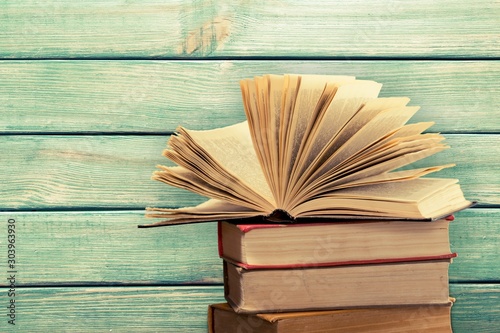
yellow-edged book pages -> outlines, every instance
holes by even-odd
[[[445,137],[436,133],[425,133],[433,122],[407,123],[420,107],[408,106],[409,98],[403,97],[378,98],[381,83],[344,76],[288,75],[266,75],[240,81],[247,121],[226,127],[207,130],[190,130],[181,126],[169,141],[169,146],[163,154],[177,166],[160,166],[153,179],[206,196],[210,199],[198,206],[175,209],[149,208],[148,216],[164,220],[150,226],[246,218],[260,216],[267,221],[299,221],[303,219],[354,219],[435,220],[472,205],[465,198],[456,179],[421,177],[454,165],[411,167],[412,163],[449,148],[443,141]]]
[[[359,307],[410,305],[437,304],[448,303],[449,293],[448,271],[451,260],[457,254],[450,254],[448,259],[444,259],[440,256],[434,260],[421,261],[354,264],[333,263],[328,266],[322,266],[261,269],[246,268],[224,260],[224,288],[226,301],[239,313],[257,313],[336,309]]]

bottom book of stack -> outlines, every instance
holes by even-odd
[[[213,304],[208,307],[208,333],[335,333],[354,333],[369,332],[373,333],[416,332],[430,332],[437,333],[452,332],[451,325],[450,311],[452,303],[452,298],[448,304],[367,308],[359,308],[343,310],[335,310],[273,313],[257,314],[246,314],[236,313],[227,303]]]

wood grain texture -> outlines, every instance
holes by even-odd
[[[168,164],[168,160],[160,154],[166,146],[167,136],[27,136],[0,136],[0,146],[6,157],[0,160],[0,185],[0,209],[41,209],[118,208],[130,208],[141,209],[147,206],[172,207],[186,206],[200,203],[206,199],[187,191],[178,189],[149,179],[157,164]],[[455,163],[456,167],[442,171],[437,176],[458,178],[467,197],[472,200],[477,200],[482,204],[500,204],[500,157],[496,152],[500,139],[500,135],[461,135],[449,134],[446,140],[453,148],[428,158],[425,165]]]
[[[496,57],[500,54],[497,40],[500,30],[498,23],[500,8],[495,1],[484,0],[467,3],[455,0],[437,2],[430,0],[416,2],[355,0],[349,1],[221,1],[205,0],[163,1],[159,0],[137,1],[102,1],[90,0],[74,2],[68,1],[9,1],[2,2],[0,9],[0,57],[11,58],[129,57],[184,57],[188,58],[242,56],[327,57],[393,56],[456,57]]]
[[[152,222],[144,217],[144,211],[99,211],[95,212],[46,212],[0,213],[0,220],[6,223],[8,219],[15,219],[17,240],[18,274],[17,284],[22,286],[45,285],[110,285],[133,284],[205,284],[222,282],[222,263],[218,256],[216,223],[208,223],[193,225],[184,225],[177,228],[138,229],[137,225]],[[0,228],[0,245],[4,245],[7,239],[7,228]],[[6,280],[1,280],[0,285],[6,286]]]
[[[500,284],[450,284],[450,294],[457,299],[452,309],[452,324],[454,332],[496,332],[500,331]]]
[[[125,287],[37,288],[16,289],[16,331],[25,332],[153,332],[191,333],[206,332],[207,322],[207,308],[209,304],[223,301],[223,291],[221,286],[209,287]],[[7,292],[3,289],[0,296],[3,305],[8,303]],[[11,328],[5,319],[0,324],[0,330],[4,331]]]
[[[462,211],[455,214],[455,221],[450,224],[450,241],[452,251],[458,253],[458,257],[454,259],[449,271],[449,277],[451,282],[486,282],[495,283],[499,282],[500,272],[500,266],[498,263],[500,256],[500,225],[500,209],[473,209],[475,208]]]
[[[223,298],[222,286],[204,287],[125,287],[37,288],[29,288],[17,289],[16,300],[16,331],[27,332],[154,332],[191,333],[206,332],[206,313],[208,304],[222,302]],[[498,301],[500,294],[500,284],[451,284],[451,292],[458,300],[452,308],[452,324],[454,333],[483,332],[498,332],[500,328]],[[4,305],[8,302],[6,289],[0,289],[0,300]],[[0,329],[4,330],[9,328],[6,319],[0,322]]]
[[[208,223],[152,229],[137,229],[137,224],[148,223],[143,211],[107,211],[85,212],[18,212],[0,213],[0,221],[16,219],[18,268],[19,274],[16,282],[19,286],[96,285],[199,284],[222,283],[222,266],[217,250],[216,223]],[[450,267],[450,281],[455,282],[496,282],[500,274],[500,268],[497,264],[500,253],[500,227],[497,222],[500,218],[500,209],[470,209],[459,213],[451,225],[450,236],[452,250],[459,254]],[[0,228],[0,245],[5,244],[7,228]],[[2,279],[0,286],[5,286],[8,282]]]
[[[414,121],[435,121],[434,130],[450,133],[493,132],[500,133],[500,81],[500,62],[496,61],[244,61],[20,61],[1,61],[0,68],[0,132],[6,133],[109,132],[156,133],[173,131],[180,123],[192,129],[204,129],[232,124],[245,119],[238,82],[244,78],[269,73],[281,74],[287,73],[342,74],[379,81],[384,84],[381,96],[409,96],[412,104],[422,106]]]
[[[381,96],[407,96],[422,107],[413,121],[437,121],[432,130],[444,132],[453,148],[428,160],[425,165],[457,162],[457,167],[443,171],[438,176],[459,178],[467,197],[479,201],[484,208],[474,208],[458,213],[450,231],[452,250],[459,254],[450,267],[450,294],[458,299],[452,309],[453,332],[500,332],[500,223],[500,201],[500,86],[499,3],[491,0],[467,2],[455,0],[409,2],[398,0],[301,1],[129,0],[25,0],[0,1],[0,224],[0,247],[5,249],[7,219],[16,219],[16,332],[206,332],[207,304],[223,301],[221,261],[217,256],[215,223],[137,230],[136,225],[148,222],[142,209],[146,206],[178,207],[199,204],[204,198],[149,180],[155,165],[168,163],[161,155],[169,134],[180,124],[196,130],[218,127],[244,120],[238,80],[265,73],[347,74],[384,83]],[[7,274],[0,278],[1,332],[14,330],[7,324]]]

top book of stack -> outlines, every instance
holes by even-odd
[[[153,179],[206,196],[209,200],[197,206],[175,209],[149,208],[148,216],[165,220],[146,226],[154,226],[245,218],[261,216],[264,222],[311,221],[326,219],[354,219],[431,220],[438,219],[470,206],[471,202],[465,199],[456,179],[420,177],[450,167],[454,164],[412,168],[412,163],[448,148],[442,135],[435,133],[423,133],[434,123],[426,122],[406,124],[420,107],[407,105],[410,99],[403,97],[378,98],[381,83],[344,76],[290,75],[268,75],[242,80],[240,84],[247,121],[223,128],[201,131],[178,127],[163,155],[178,165],[172,167],[158,166]]]

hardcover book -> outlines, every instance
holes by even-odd
[[[268,221],[297,221],[316,218],[337,219],[354,219],[434,220],[471,205],[464,197],[456,179],[421,177],[454,165],[412,167],[412,163],[448,148],[442,135],[434,133],[424,133],[433,123],[427,122],[405,124],[418,111],[418,106],[408,106],[409,99],[405,97],[378,98],[381,83],[342,76],[288,75],[268,75],[242,80],[240,84],[247,121],[222,128],[207,130],[190,130],[180,126],[169,141],[169,146],[163,154],[177,166],[160,166],[153,179],[206,196],[209,200],[195,207],[173,209],[167,208],[149,208],[148,216],[165,219],[150,226],[222,220],[263,216]]]
[[[335,264],[369,263],[423,260],[442,257],[447,258],[451,253],[449,239],[449,225],[454,216],[430,222],[388,221],[348,221],[328,223],[274,224],[252,224],[253,220],[244,220],[239,223],[218,222],[219,256],[244,268],[266,268],[324,266]]]
[[[454,254],[449,254],[450,259],[441,259],[421,261],[368,264],[334,265],[328,266],[296,268],[262,269],[247,269],[225,261],[224,266],[224,278],[225,298],[237,313],[255,313],[280,312],[382,306],[437,304],[446,304],[449,298],[448,281],[448,267]]]
[[[367,308],[336,310],[255,314],[238,314],[226,303],[214,304],[210,305],[208,311],[208,333],[299,333],[310,332],[333,333],[407,333],[411,332],[446,333],[452,333],[450,311],[452,303],[451,299],[447,304],[437,305],[399,306],[395,307]]]

